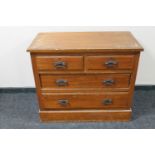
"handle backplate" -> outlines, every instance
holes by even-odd
[[[116,82],[112,79],[107,79],[109,80],[104,80],[103,83],[104,85],[109,86],[111,86]]]
[[[105,105],[109,105],[112,104],[112,99],[108,98],[105,99],[101,102]]]
[[[58,103],[62,106],[67,106],[69,103],[70,102],[66,99],[62,99],[58,100]]]
[[[105,62],[104,65],[109,68],[115,67],[118,63],[116,60],[109,60]]]
[[[63,79],[60,79],[56,80],[57,87],[58,86],[67,86],[68,85],[68,81]]]
[[[56,69],[65,69],[67,67],[67,63],[63,61],[56,61],[58,62],[54,62],[54,65]]]

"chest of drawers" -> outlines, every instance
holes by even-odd
[[[140,52],[144,50],[143,49],[130,32],[56,32],[54,33],[39,33],[34,40],[28,49],[31,55],[34,75],[40,110],[39,113],[42,121],[126,121],[130,120],[132,112],[132,100]]]

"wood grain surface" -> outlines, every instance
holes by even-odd
[[[81,33],[73,32],[56,33],[39,33],[28,49],[31,53],[32,63],[36,87],[40,112],[40,117],[42,121],[127,121],[131,119],[132,110],[131,109],[135,83],[139,59],[140,53],[143,49],[130,32],[79,32]]]
[[[66,71],[76,71],[83,70],[83,57],[81,56],[50,56],[44,55],[46,56],[37,56],[35,60],[36,60],[37,69],[41,71],[59,71],[57,72]],[[61,62],[65,63],[65,64],[64,68],[57,68],[55,67],[55,63],[58,63],[56,62]]]
[[[45,122],[56,121],[54,122],[65,121],[92,121],[90,122],[95,121],[93,122],[100,121],[127,121],[131,120],[131,115],[132,111],[131,109],[127,109],[125,110],[62,110],[56,111],[58,110],[48,111],[41,111],[39,112],[40,114],[41,121]]]
[[[130,74],[102,74],[98,75],[98,74],[93,75],[95,74],[90,75],[92,74],[87,75],[83,74],[75,75],[59,75],[41,74],[40,73],[40,77],[41,87],[44,88],[54,88],[59,89],[57,88],[63,89],[67,89],[67,88],[71,89],[78,88],[108,88],[127,88],[129,87],[130,79]],[[63,80],[67,82],[66,85],[63,86],[59,86],[57,83],[58,80]],[[112,83],[110,84],[107,82],[110,80],[112,80]]]
[[[117,70],[128,69],[132,69],[134,65],[134,55],[103,55],[105,56],[102,55],[98,56],[88,56],[85,58],[85,62],[86,70]],[[114,65],[110,67],[107,65],[105,64],[111,61],[116,62],[116,65]]]
[[[44,110],[45,109],[109,109],[129,108],[128,99],[128,93],[121,92],[117,92],[115,93],[87,93],[63,94],[64,93],[56,94],[53,93],[49,94],[45,93],[42,97],[42,102]],[[68,103],[64,104],[64,105],[59,103],[59,100],[67,100]],[[106,103],[109,99],[111,102],[107,104]]]
[[[50,32],[48,33],[39,33],[34,40],[30,46],[27,50],[27,51],[40,53],[48,52],[52,52],[68,50],[68,52],[73,52],[78,50],[80,53],[84,51],[88,51],[89,52],[95,50],[108,51],[106,50],[118,51],[123,50],[123,52],[130,51],[128,50],[135,51],[139,51],[143,50],[142,46],[140,45],[130,32]]]

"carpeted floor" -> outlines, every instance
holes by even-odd
[[[5,92],[1,91],[0,94],[0,128],[7,129],[9,128],[14,129],[36,129],[41,128],[62,129],[115,129],[138,129],[155,128],[155,90],[148,89],[144,90],[137,89],[135,92],[134,98],[133,115],[132,121],[128,122],[103,122],[95,123],[97,122],[71,123],[41,123],[39,120],[38,113],[37,100],[35,92],[31,91],[24,92],[24,91],[12,93],[13,92]]]

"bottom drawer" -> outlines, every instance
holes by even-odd
[[[129,107],[128,100],[128,93],[125,93],[119,92],[117,93],[89,93],[63,94],[43,94],[41,98],[41,103],[43,108],[46,109],[102,109],[100,108],[106,109],[121,108],[125,108]]]

